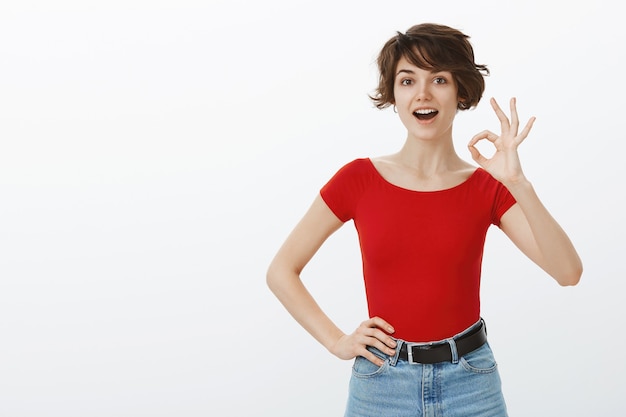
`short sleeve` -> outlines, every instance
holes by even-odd
[[[495,193],[492,214],[492,223],[497,226],[501,225],[500,224],[501,218],[516,202],[516,200],[505,186],[497,180],[493,179],[496,188]]]
[[[341,221],[345,222],[354,218],[358,202],[366,185],[367,167],[368,160],[364,159],[357,159],[341,167],[321,189],[320,194],[322,198],[331,210]]]

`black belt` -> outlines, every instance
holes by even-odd
[[[435,344],[417,344],[403,343],[399,353],[398,359],[413,363],[430,364],[442,362],[452,362],[452,351],[448,342],[439,342]],[[464,355],[473,351],[480,347],[487,342],[486,328],[482,319],[479,324],[473,329],[467,333],[455,339],[454,338],[459,358]]]

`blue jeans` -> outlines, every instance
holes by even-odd
[[[488,343],[462,357],[458,357],[453,339],[448,339],[453,355],[453,361],[433,364],[413,364],[398,359],[399,349],[405,341],[399,340],[395,356],[389,356],[374,348],[368,348],[385,361],[381,368],[362,357],[355,358],[350,384],[348,401],[345,417],[507,417],[506,407],[501,389],[501,383],[493,353]]]

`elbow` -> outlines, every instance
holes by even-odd
[[[572,267],[570,271],[557,277],[556,278],[558,283],[563,287],[568,286],[574,286],[579,283],[583,272],[583,268],[581,263],[578,264]]]
[[[276,289],[277,283],[277,275],[275,269],[271,264],[266,273],[266,284],[270,290],[271,290],[274,294]]]
[[[273,262],[268,268],[266,274],[266,284],[271,291],[276,295],[278,295],[288,282],[288,278],[290,275],[284,265],[282,266],[277,262]]]

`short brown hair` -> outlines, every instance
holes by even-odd
[[[399,32],[385,43],[379,55],[377,61],[379,72],[379,83],[374,96],[370,96],[377,108],[382,109],[395,103],[394,88],[396,67],[399,60],[404,57],[410,62],[420,68],[435,71],[447,71],[452,74],[458,89],[459,102],[457,106],[459,110],[469,109],[477,105],[481,98],[485,88],[484,76],[488,75],[489,71],[485,65],[475,64],[473,49],[469,41],[469,37],[458,30],[447,26],[429,23],[412,26],[405,34]]]

